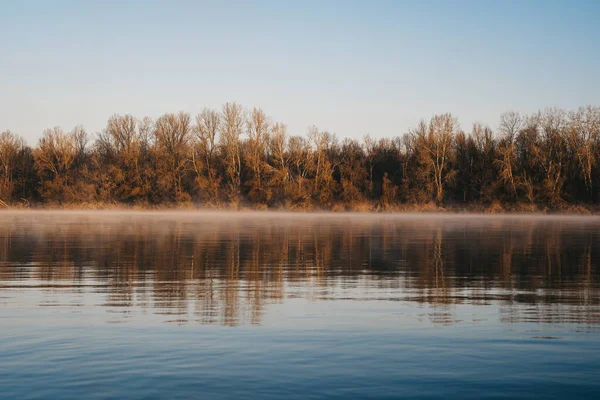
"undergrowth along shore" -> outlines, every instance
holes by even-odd
[[[455,204],[437,205],[433,202],[422,204],[399,204],[391,206],[386,206],[373,202],[364,202],[352,204],[336,204],[328,208],[319,207],[312,204],[303,204],[288,206],[271,207],[249,203],[227,204],[201,204],[188,202],[184,203],[151,205],[153,204],[126,204],[89,202],[54,204],[28,203],[21,203],[7,204],[0,201],[0,210],[79,210],[83,211],[104,210],[147,211],[205,211],[209,210],[220,211],[246,211],[309,212],[330,212],[375,213],[463,213],[486,214],[534,214],[549,215],[553,214],[564,215],[600,215],[600,206],[594,205],[574,205],[568,204],[552,208],[535,204],[501,204],[497,202],[488,205],[478,204]]]

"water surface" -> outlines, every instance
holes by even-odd
[[[382,398],[600,398],[600,219],[593,217],[525,217],[239,213],[26,212],[0,212],[0,399],[101,399],[270,398],[275,399]]]

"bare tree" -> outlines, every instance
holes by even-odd
[[[182,184],[182,180],[185,170],[188,155],[190,153],[188,149],[192,125],[191,124],[191,116],[187,113],[181,112],[177,114],[165,114],[156,120],[154,134],[157,150],[159,154],[163,171],[160,181],[162,187],[168,197],[175,196],[171,199],[178,201],[184,201],[190,198],[188,194],[183,190]]]
[[[244,116],[242,106],[236,103],[227,103],[222,107],[220,133],[221,145],[225,158],[229,189],[229,196],[231,200],[237,201],[239,197],[241,184],[241,137],[244,127]]]
[[[352,205],[361,202],[365,199],[364,195],[365,191],[365,182],[371,182],[366,179],[368,175],[365,166],[365,159],[363,147],[358,141],[350,139],[345,139],[342,144],[340,151],[342,155],[343,159],[339,167],[341,186],[341,191],[340,196],[342,201],[348,205]],[[370,185],[367,184],[367,192],[370,192]]]
[[[284,124],[276,123],[271,126],[271,134],[269,138],[269,151],[272,158],[273,165],[272,170],[271,177],[268,184],[277,194],[278,201],[281,201],[290,194],[291,173],[290,172],[290,155],[287,149],[288,141],[287,132],[287,128]]]
[[[77,147],[73,136],[64,132],[59,126],[51,129],[45,130],[36,150],[35,155],[37,170],[44,171],[49,171],[53,177],[65,176],[74,161],[77,154]]]
[[[376,142],[370,135],[366,135],[363,139],[363,143],[366,154],[367,167],[368,173],[368,177],[369,181],[368,188],[369,197],[373,198],[374,196],[373,173],[376,161],[377,154],[376,147]]]
[[[452,180],[453,174],[448,172],[449,164],[453,155],[453,150],[452,148],[455,136],[460,130],[457,120],[450,114],[444,114],[433,116],[428,125],[423,121],[420,124],[411,134],[415,141],[415,146],[419,154],[420,163],[425,167],[422,173],[423,177],[432,180],[434,189],[436,202],[441,203],[444,197],[444,188],[448,181]]]
[[[81,149],[81,138],[85,136],[78,127],[71,132],[66,134],[59,126],[44,132],[34,153],[35,166],[41,178],[41,191],[43,197],[61,202],[66,201],[84,200],[81,196],[82,193],[75,190],[75,179],[73,166]]]
[[[518,112],[510,111],[501,115],[500,120],[499,131],[502,136],[506,137],[509,141],[513,142],[516,136],[520,131],[523,127],[523,118]]]
[[[93,162],[97,170],[96,177],[99,186],[98,195],[102,200],[110,202],[114,200],[131,202],[145,200],[150,189],[150,177],[153,173],[147,170],[150,136],[153,131],[153,122],[148,117],[140,121],[129,115],[113,115],[109,120],[104,131],[99,133],[95,145],[95,152]]]
[[[577,163],[585,184],[586,190],[591,194],[593,190],[593,173],[597,159],[600,141],[600,108],[589,106],[585,108],[581,108],[570,114],[570,144],[577,159]]]
[[[216,163],[218,136],[221,120],[220,114],[216,111],[205,108],[196,116],[196,124],[194,128],[196,139],[192,152],[192,163],[196,176],[196,182],[200,191],[205,199],[214,204],[219,203],[219,189],[221,180],[216,169]]]
[[[568,159],[566,114],[563,110],[555,109],[547,109],[541,116],[540,120],[541,138],[541,142],[538,151],[538,160],[544,171],[545,175],[544,185],[549,197],[552,202],[562,201],[561,193],[565,178],[567,159]]]
[[[269,138],[270,122],[263,110],[254,107],[247,122],[248,148],[245,156],[246,162],[250,170],[251,177],[248,183],[250,189],[249,194],[251,200],[259,202],[265,202],[269,196],[263,184],[263,177],[266,164],[266,152]]]
[[[0,201],[6,203],[10,202],[13,195],[14,187],[14,175],[17,168],[19,153],[25,146],[24,140],[16,135],[9,131],[5,131],[0,134]]]
[[[333,173],[337,163],[330,157],[334,153],[337,146],[337,137],[326,131],[320,131],[314,126],[309,129],[308,138],[313,150],[315,153],[312,166],[314,175],[312,189],[312,195],[315,196],[322,205],[330,205],[333,199],[335,182],[333,178]]]
[[[523,119],[519,113],[513,112],[508,112],[501,115],[499,130],[501,136],[497,152],[495,163],[499,168],[499,172],[501,180],[515,200],[517,196],[517,188],[519,181],[515,171],[517,163],[515,143],[516,138],[523,126]]]
[[[137,132],[137,122],[135,118],[130,115],[121,116],[114,114],[108,121],[105,131],[98,135],[97,145],[106,153],[123,154],[129,154],[136,142]]]

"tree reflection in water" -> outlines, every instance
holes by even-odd
[[[99,305],[118,318],[126,321],[132,309],[150,312],[176,322],[232,325],[259,324],[266,306],[297,298],[319,301],[340,299],[415,302],[429,305],[427,315],[433,323],[452,324],[456,322],[455,307],[461,303],[474,306],[496,305],[504,323],[531,322],[598,324],[600,315],[599,258],[600,221],[592,218],[481,217],[317,214],[187,213],[2,213],[0,220],[0,293],[31,286],[51,297],[57,293],[73,293],[83,305],[91,292],[103,298]],[[42,296],[38,305],[59,305]]]

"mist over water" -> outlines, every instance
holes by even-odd
[[[0,398],[171,398],[208,397],[317,398],[478,397],[482,390],[491,397],[569,398],[600,396],[600,283],[600,219],[596,217],[558,217],[453,215],[240,213],[206,212],[26,212],[0,212]]]

